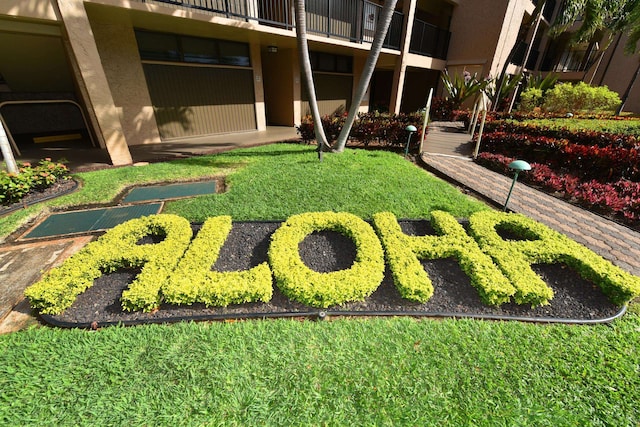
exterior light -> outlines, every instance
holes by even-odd
[[[514,170],[515,172],[513,180],[508,194],[505,202],[503,211],[507,212],[507,206],[514,187],[518,177],[518,174],[522,171],[526,171],[531,170],[530,164],[525,161],[521,160],[515,160],[508,165],[509,169]]]
[[[409,125],[404,129],[409,132],[409,133],[405,149],[405,152],[404,157],[406,158],[408,154],[409,146],[412,134],[416,132],[417,130],[417,128],[413,125]]]
[[[269,45],[267,48],[267,51],[270,53],[277,53],[278,51],[278,47],[273,45]]]

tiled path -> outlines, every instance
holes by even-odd
[[[640,233],[572,205],[564,201],[536,190],[521,183],[516,183],[507,208],[541,222],[584,245],[630,273],[640,276]],[[492,201],[498,205],[503,206],[513,179],[490,171],[472,162],[470,157],[472,144],[461,123],[446,123],[432,122],[429,128],[422,159],[433,172],[455,182]]]

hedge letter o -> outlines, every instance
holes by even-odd
[[[382,246],[372,227],[360,218],[350,213],[316,212],[291,216],[273,235],[269,251],[269,261],[276,280],[276,284],[287,297],[313,307],[327,307],[350,301],[362,300],[373,293],[383,280],[385,266]],[[352,239],[356,247],[356,256],[353,265],[348,269],[326,273],[316,272],[305,265],[299,254],[299,245],[311,232],[325,230],[336,231]]]

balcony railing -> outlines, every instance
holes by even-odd
[[[428,56],[440,59],[446,59],[447,55],[450,37],[450,32],[446,30],[420,20],[415,18],[412,33],[409,51],[416,54]]]
[[[345,39],[357,43],[373,41],[374,33],[382,7],[366,0],[306,0],[307,32]],[[295,28],[292,0],[139,0],[143,2],[163,3],[212,13],[214,15],[233,19],[258,21],[260,24],[289,29]],[[403,14],[395,11],[383,46],[392,49],[399,49],[403,22]]]

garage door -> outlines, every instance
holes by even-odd
[[[213,67],[209,67],[156,64],[144,63],[143,67],[158,126],[162,139],[166,139],[243,131],[256,130],[255,104],[252,69]]]

